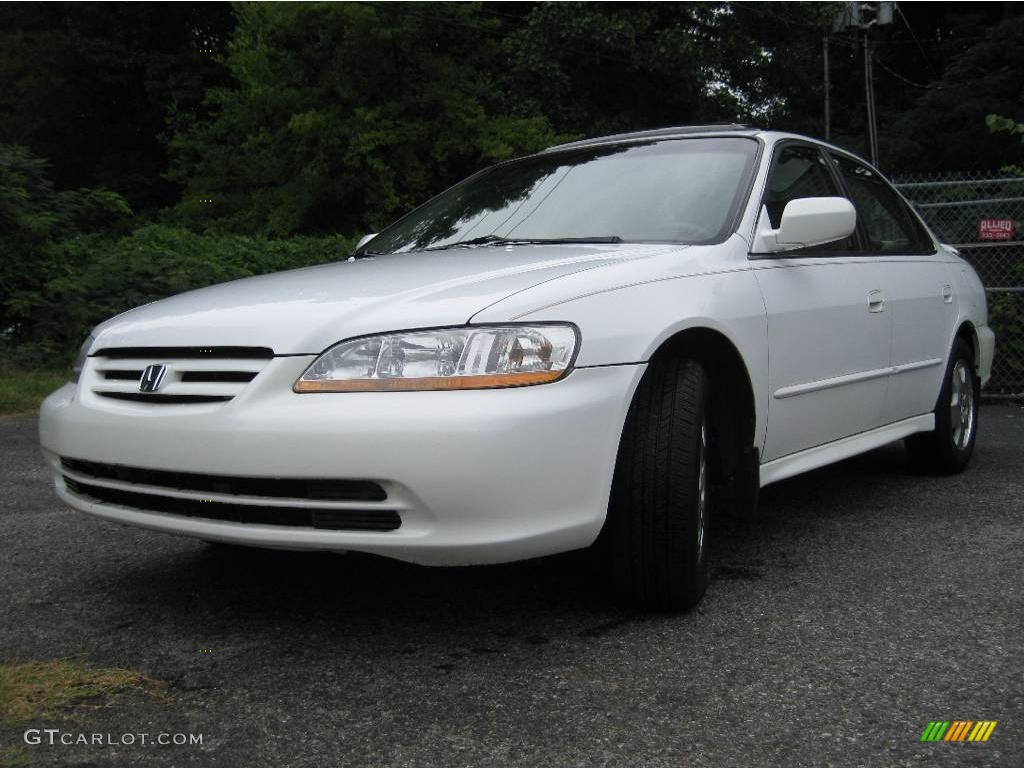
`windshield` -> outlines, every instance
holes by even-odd
[[[392,253],[452,246],[471,241],[475,244],[529,241],[648,241],[696,244],[721,240],[727,234],[748,187],[758,146],[753,139],[729,137],[664,140],[638,144],[591,147],[533,156],[489,168],[436,197],[386,229],[367,244],[364,253]]]

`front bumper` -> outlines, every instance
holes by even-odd
[[[603,525],[619,438],[633,391],[645,366],[582,367],[557,383],[516,389],[443,392],[296,394],[290,388],[313,357],[274,358],[240,394],[228,403],[160,406],[100,399],[70,383],[47,398],[39,413],[42,450],[54,472],[56,494],[71,507],[109,520],[209,540],[275,548],[364,551],[422,564],[457,565],[512,561],[591,545]],[[322,478],[372,480],[387,489],[387,500],[358,503],[398,512],[402,525],[393,531],[346,531],[222,521],[147,511],[82,497],[68,488],[63,477],[82,480],[61,466],[60,457],[156,470],[260,478]],[[271,504],[266,498],[171,490],[109,479],[90,481],[105,488],[215,502]],[[311,507],[310,501],[274,499],[275,506]],[[351,508],[355,502],[320,502],[320,507]]]

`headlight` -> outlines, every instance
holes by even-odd
[[[576,327],[568,324],[546,324],[533,326],[462,327],[384,334],[343,341],[327,350],[311,365],[294,385],[294,392],[350,392],[479,389],[524,386],[552,382],[564,377],[570,371],[578,343]]]
[[[74,384],[78,382],[88,354],[94,341],[94,337],[91,332],[86,340],[82,344],[74,362],[72,366],[72,373],[71,380]]]

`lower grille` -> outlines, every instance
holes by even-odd
[[[271,478],[211,475],[139,468],[116,464],[103,463],[65,457],[60,457],[61,465],[65,470],[100,480],[113,480],[141,485],[154,486],[180,491],[324,501],[385,501],[388,494],[380,484],[366,480]]]
[[[250,524],[311,528],[323,530],[387,531],[399,529],[402,519],[393,510],[359,509],[351,510],[264,506],[186,499],[110,488],[83,483],[64,476],[64,482],[69,492],[90,500],[141,510],[180,516]]]

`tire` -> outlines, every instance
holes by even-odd
[[[704,595],[708,581],[707,538],[709,511],[708,443],[709,379],[703,367],[696,361],[668,357],[652,363],[641,382],[632,403],[621,440],[612,487],[607,530],[613,585],[619,597],[640,608],[664,611],[683,610],[695,606]]]
[[[904,443],[913,464],[923,471],[945,474],[959,473],[967,466],[972,456],[978,428],[978,404],[980,385],[975,371],[972,349],[964,339],[958,338],[954,344],[935,412],[935,429],[930,432],[909,436]]]

